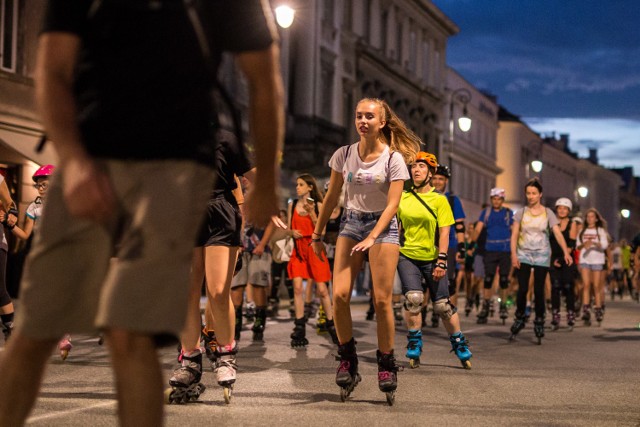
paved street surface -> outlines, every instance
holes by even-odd
[[[341,426],[508,425],[544,426],[586,425],[640,426],[640,304],[628,300],[609,303],[602,327],[577,327],[570,333],[565,327],[556,332],[549,331],[541,346],[536,345],[531,322],[515,342],[508,342],[508,326],[502,326],[496,314],[487,325],[475,325],[475,313],[463,319],[463,330],[469,338],[474,356],[472,370],[464,370],[452,352],[444,328],[425,328],[425,350],[420,369],[409,369],[404,354],[406,330],[400,326],[396,339],[396,351],[405,370],[399,374],[399,386],[394,407],[389,407],[377,387],[375,357],[375,323],[364,321],[366,306],[360,303],[352,306],[363,380],[346,403],[340,402],[339,389],[333,382],[337,364],[332,356],[336,351],[327,336],[319,336],[308,326],[311,344],[307,350],[294,350],[288,345],[292,324],[285,309],[281,309],[280,318],[269,322],[263,343],[251,342],[251,333],[246,329],[241,339],[240,370],[231,405],[225,405],[221,388],[216,385],[211,371],[207,369],[202,381],[208,386],[199,403],[165,406],[168,426],[193,425],[274,426],[279,425]],[[65,363],[53,354],[38,402],[29,419],[29,425],[76,426],[110,426],[116,424],[114,386],[105,348],[97,345],[97,338],[76,336],[72,353]],[[161,351],[167,379],[175,365],[175,348]]]

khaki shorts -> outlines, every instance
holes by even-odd
[[[197,232],[201,223],[214,176],[213,170],[190,161],[149,161],[141,162],[108,160],[102,163],[110,177],[120,206],[113,214],[113,223],[107,226],[69,216],[62,198],[61,168],[57,169],[48,192],[46,204],[35,241],[27,260],[22,286],[21,303],[16,318],[17,332],[36,339],[57,339],[65,333],[93,333],[106,328],[119,328],[148,335],[179,335],[185,320],[191,258]]]
[[[232,281],[231,288],[243,286],[250,284],[254,286],[264,287],[268,287],[270,282],[270,278],[272,258],[270,253],[265,252],[260,256],[246,252],[242,252],[242,268],[234,277]]]

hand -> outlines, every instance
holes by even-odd
[[[558,268],[561,267],[561,263],[559,259],[555,259],[553,262],[553,265]]]
[[[299,230],[292,230],[292,237],[295,239],[299,239],[303,237]]]
[[[0,222],[4,222],[6,217],[6,214],[4,210],[0,210]]]
[[[321,241],[317,241],[313,242],[312,240],[311,245],[312,249],[315,254],[320,260],[324,262],[326,255],[326,249],[324,243]]]
[[[256,246],[252,252],[252,254],[259,256],[262,256],[263,252],[264,254],[265,249],[264,245],[260,244]]]
[[[315,208],[314,209],[314,204],[305,199],[305,201],[303,205],[302,205],[304,210],[308,213],[314,212]]]
[[[354,252],[363,252],[367,251],[370,247],[372,247],[375,242],[375,239],[371,237],[367,237],[362,241],[358,243],[352,248],[350,256],[351,254],[352,256]]]
[[[257,181],[255,187],[251,188],[245,198],[244,209],[246,216],[246,221],[260,228],[266,227],[274,215],[277,215],[279,209],[277,199],[275,188],[259,188]]]
[[[66,161],[63,170],[63,197],[69,213],[73,216],[102,223],[106,223],[112,218],[117,207],[116,197],[110,180],[107,174],[99,168],[91,158],[85,157],[75,157]]]
[[[7,220],[7,224],[10,226],[15,226],[17,223],[18,217],[10,213],[9,214]]]
[[[436,267],[433,271],[433,276],[434,280],[438,281],[443,277],[445,276],[446,272],[447,271],[439,267]]]
[[[571,255],[567,252],[566,252],[564,256],[565,261],[569,267],[570,266],[573,264],[573,259]]]
[[[271,222],[277,227],[281,229],[286,229],[288,228],[286,224],[281,220],[279,216],[274,215],[274,216],[271,217]]]
[[[518,255],[512,255],[512,264],[514,268],[520,268],[520,262],[517,256]]]

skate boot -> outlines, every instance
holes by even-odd
[[[5,343],[7,342],[11,335],[13,330],[13,322],[5,322],[7,323],[2,323],[2,330],[4,337]]]
[[[305,321],[307,321],[313,317],[313,303],[304,303],[304,315]]]
[[[276,298],[269,298],[268,303],[268,308],[267,313],[268,317],[272,318],[276,318],[278,317],[279,305],[279,300]]]
[[[465,317],[468,317],[471,312],[473,308],[473,299],[471,298],[467,298],[465,305],[465,311],[464,309],[465,315]]]
[[[263,337],[264,331],[266,324],[266,307],[258,307],[256,310],[255,319],[254,323],[252,327],[253,337],[253,341],[263,341]]]
[[[494,301],[495,300],[491,299],[489,301],[489,315],[490,317],[494,317],[495,311],[494,305]]]
[[[582,311],[583,312],[582,316],[582,320],[583,320],[585,326],[591,326],[591,320],[590,305],[584,303]]]
[[[327,320],[326,323],[326,329],[331,338],[333,343],[337,345],[339,344],[339,340],[338,339],[337,334],[334,323],[334,322],[333,318],[332,320]]]
[[[377,350],[378,376],[378,383],[380,391],[385,393],[387,402],[390,407],[394,404],[395,396],[395,392],[397,388],[397,374],[399,367],[396,363],[393,351],[392,349],[389,353],[383,353]]]
[[[481,311],[478,313],[477,318],[477,323],[480,324],[485,324],[488,322],[488,318],[490,310],[490,301],[488,300],[484,300],[483,303]]]
[[[307,346],[309,342],[306,337],[306,318],[303,317],[294,321],[294,329],[291,335],[290,334],[291,340],[291,348],[303,348]]]
[[[340,363],[336,373],[335,383],[340,387],[340,397],[344,403],[354,389],[361,380],[361,376],[358,372],[358,359],[355,346],[356,342],[353,338],[345,344],[338,346],[338,355],[336,358]]]
[[[183,353],[181,365],[178,369],[174,370],[173,374],[169,381],[170,388],[166,389],[164,393],[165,403],[170,404],[174,403],[179,404],[185,403],[197,400],[206,388],[200,381],[202,373],[202,354],[200,350],[196,350],[189,355]]]
[[[375,316],[375,311],[372,306],[366,313],[366,320],[369,321],[373,321]]]
[[[212,370],[215,370],[216,360],[217,341],[214,330],[207,330],[205,326],[202,331],[202,339],[204,344],[205,352],[206,356],[210,362]]]
[[[508,309],[506,304],[504,303],[500,303],[499,314],[500,319],[502,320],[502,323],[504,326],[508,317]]]
[[[594,310],[595,318],[598,323],[598,326],[601,326],[602,321],[604,316],[604,312],[602,308],[598,307],[597,306]]]
[[[524,316],[524,322],[527,324],[530,318],[531,312],[531,307],[532,306],[528,305],[525,307]]]
[[[393,303],[393,311],[395,322],[397,326],[402,325],[403,321],[402,308],[402,303]]]
[[[476,309],[476,311],[478,311],[480,306],[480,295],[478,292],[475,296],[474,300],[474,304]]]
[[[576,317],[574,312],[572,311],[568,311],[567,316],[567,324],[569,328],[569,331],[572,331],[575,324],[575,319]]]
[[[232,396],[233,386],[236,380],[237,365],[236,362],[236,356],[238,349],[237,344],[234,340],[232,344],[224,346],[216,346],[216,361],[214,371],[216,375],[216,380],[219,385],[223,387],[224,399],[226,404],[229,404]]]
[[[439,316],[437,313],[433,312],[432,311],[431,322],[431,326],[434,328],[438,328],[439,324]]]
[[[317,322],[316,324],[317,334],[322,335],[320,334],[325,334],[328,332],[327,329],[327,320],[326,313],[324,310],[323,306],[320,306],[318,316]]]
[[[524,313],[523,313],[516,311],[515,318],[515,320],[510,329],[511,333],[510,339],[511,341],[515,340],[516,335],[525,327]]]
[[[552,326],[552,330],[555,331],[559,329],[559,326],[561,317],[560,312],[557,308],[552,311],[552,320],[551,324]]]
[[[246,304],[245,317],[246,318],[248,322],[254,321],[256,312],[256,308],[255,303],[251,302],[250,302]]]
[[[409,360],[409,364],[411,368],[416,368],[420,366],[420,358],[422,351],[423,344],[422,339],[422,332],[419,330],[409,330],[407,337],[407,349],[406,356]]]
[[[70,336],[69,334],[65,334],[63,338],[58,342],[58,347],[61,359],[64,361],[68,356],[73,346],[70,340]]]
[[[468,345],[468,341],[462,333],[463,332],[459,332],[450,336],[450,340],[452,348],[451,352],[455,352],[456,355],[459,359],[464,369],[471,369],[471,364],[470,359],[472,358],[472,354],[469,349]]]
[[[294,300],[292,297],[290,300],[290,305],[288,310],[290,315],[290,318],[295,319],[295,305]]]
[[[543,318],[536,317],[534,321],[534,332],[538,340],[538,345],[541,345],[542,341],[542,339],[544,336],[544,329],[545,319]]]
[[[235,318],[236,322],[235,323],[234,338],[237,342],[238,341],[240,340],[241,332],[243,324],[243,308],[241,304],[240,306],[236,307],[235,308]]]

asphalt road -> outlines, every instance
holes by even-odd
[[[334,383],[336,350],[327,336],[319,336],[308,326],[309,347],[305,350],[290,349],[289,337],[293,324],[283,308],[280,318],[270,321],[265,332],[265,342],[251,342],[250,330],[243,333],[238,361],[239,373],[231,405],[224,404],[222,389],[215,384],[213,375],[208,368],[202,380],[208,388],[197,403],[166,406],[166,425],[270,426],[283,425],[336,426],[512,425],[537,426],[640,426],[640,304],[628,300],[608,303],[605,320],[601,327],[579,325],[570,333],[566,327],[554,332],[548,331],[542,345],[536,345],[531,322],[515,342],[508,342],[508,326],[503,326],[496,316],[486,325],[476,325],[474,314],[462,320],[463,331],[470,341],[473,354],[472,370],[463,370],[450,348],[444,328],[424,328],[425,349],[421,368],[409,369],[404,354],[406,329],[398,327],[395,352],[406,369],[400,373],[395,405],[390,407],[377,387],[375,357],[375,323],[364,320],[366,305],[354,304],[353,315],[363,380],[346,403],[340,402],[339,389]],[[117,424],[114,385],[105,348],[97,345],[97,338],[76,336],[72,353],[65,362],[52,355],[39,399],[28,421],[29,426],[109,426]],[[167,379],[175,365],[175,349],[165,349],[161,353]]]

